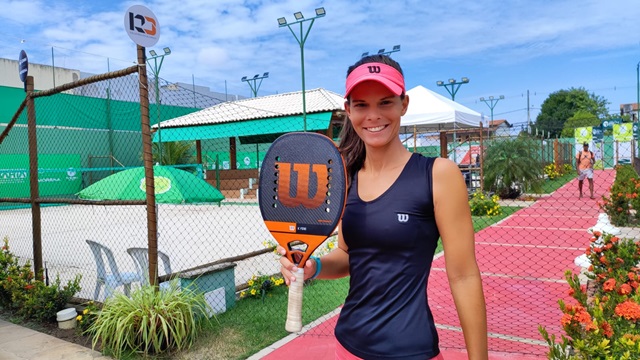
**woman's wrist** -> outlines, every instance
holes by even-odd
[[[319,258],[315,256],[310,256],[309,258],[315,261],[316,267],[315,273],[308,279],[311,280],[312,280],[318,277],[320,273],[322,268],[322,264],[320,258]]]

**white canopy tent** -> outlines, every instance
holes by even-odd
[[[411,126],[412,131],[414,125],[420,130],[443,130],[479,127],[483,117],[481,114],[424,87],[420,85],[411,89],[406,92],[410,99],[408,111],[401,119],[401,126]]]

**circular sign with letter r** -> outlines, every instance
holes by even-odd
[[[125,30],[130,38],[138,45],[145,47],[149,47],[153,46],[159,41],[160,29],[158,20],[151,10],[141,5],[133,5],[125,12],[124,22]]]

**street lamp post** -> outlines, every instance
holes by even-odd
[[[258,73],[253,78],[249,78],[246,76],[242,77],[240,81],[246,82],[248,83],[252,91],[254,97],[257,97],[257,93],[260,87],[263,80],[263,79],[268,78],[269,74],[269,72],[265,72],[261,77]],[[260,80],[259,83],[256,81]]]
[[[315,9],[315,16],[311,18],[305,19],[301,12],[294,13],[295,21],[290,23],[283,17],[277,19],[279,27],[288,27],[291,32],[298,43],[300,47],[301,59],[302,87],[303,118],[303,128],[306,133],[307,129],[306,108],[305,83],[304,58],[304,47],[306,40],[315,20],[320,17],[324,17],[326,14],[324,7]],[[299,35],[292,29],[291,25],[294,25],[299,23]],[[303,23],[309,21],[310,21],[309,25],[306,30],[303,30]]]
[[[158,130],[158,141],[159,157],[158,155],[159,162],[162,166],[162,140],[161,136],[160,115],[160,105],[159,82],[159,73],[161,69],[163,63],[164,57],[171,54],[171,51],[169,47],[163,48],[164,54],[158,54],[153,50],[149,51],[151,57],[147,58],[147,63],[152,72],[154,76],[154,80],[155,100],[157,120]],[[153,63],[150,61],[153,60]]]
[[[640,121],[640,62],[638,62],[637,67],[637,93],[636,112],[636,121]]]
[[[455,96],[461,85],[469,83],[469,79],[466,77],[462,77],[460,82],[459,82],[452,78],[448,80],[448,84],[443,81],[438,81],[436,82],[437,86],[443,86],[448,91],[451,96],[452,100],[455,101]]]
[[[400,45],[396,45],[389,51],[385,51],[385,48],[378,50],[377,55],[385,55],[390,56],[390,54],[396,52],[400,51],[401,46]],[[362,53],[361,57],[364,57],[369,55],[369,52],[366,52]]]
[[[497,98],[492,97],[494,96],[489,96],[487,100],[483,97],[482,96],[479,100],[486,103],[489,107],[491,112],[491,123],[494,120],[493,113],[494,108],[499,101],[500,100],[504,99],[504,95],[501,95]]]

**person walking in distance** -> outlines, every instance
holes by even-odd
[[[443,359],[439,346],[439,337],[427,294],[427,286],[435,251],[440,237],[443,245],[447,276],[470,360],[488,360],[486,309],[481,277],[475,255],[474,233],[466,186],[458,165],[445,158],[430,158],[407,151],[399,137],[401,119],[409,105],[402,69],[396,61],[385,55],[365,56],[347,70],[345,106],[347,116],[344,121],[339,148],[345,159],[349,184],[346,205],[338,231],[338,247],[320,258],[312,257],[304,264],[304,278],[332,279],[350,276],[350,288],[335,329],[336,343],[335,360],[414,360]],[[284,255],[280,260],[282,273],[287,284],[295,280],[291,272],[294,266]],[[285,248],[278,247],[279,254],[285,254]]]
[[[585,177],[589,183],[590,198],[594,200],[593,171],[593,166],[595,162],[595,158],[593,153],[589,149],[589,144],[586,142],[584,142],[582,151],[578,152],[576,156],[576,164],[578,179],[579,197],[582,198],[583,194],[583,184]]]

